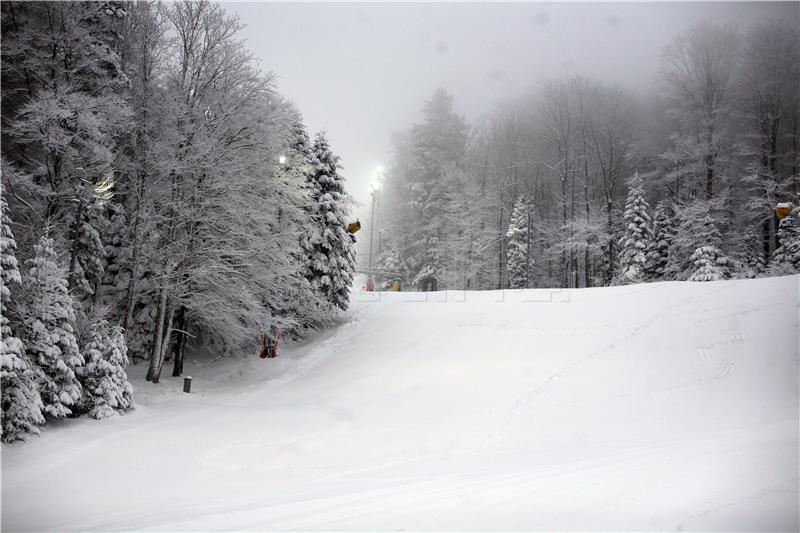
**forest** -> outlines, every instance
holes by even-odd
[[[380,231],[378,250],[383,286],[399,280],[407,290],[585,287],[667,280],[748,278],[797,272],[800,267],[800,244],[795,227],[780,223],[775,211],[777,204],[790,208],[798,204],[798,154],[800,31],[791,21],[773,20],[744,29],[702,21],[680,34],[662,51],[659,75],[653,90],[634,92],[579,76],[547,81],[498,103],[470,125],[456,111],[458,102],[444,89],[437,90],[423,107],[423,120],[393,137],[393,161],[387,170],[374,219]]]
[[[104,2],[2,2],[2,233],[0,237],[2,337],[2,430],[5,443],[36,434],[46,420],[83,415],[101,419],[134,408],[131,380],[158,383],[165,361],[173,361],[172,376],[182,375],[185,346],[194,340],[222,354],[263,350],[335,322],[347,307],[355,262],[353,242],[347,228],[351,206],[338,158],[322,131],[311,140],[297,107],[276,90],[274,73],[262,69],[241,38],[242,23],[217,3],[188,1],[173,3],[108,1]],[[129,361],[148,364],[126,368]]]

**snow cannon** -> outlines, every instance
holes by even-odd
[[[359,231],[361,228],[361,224],[359,220],[355,220],[357,221],[351,222],[347,225],[347,231],[352,235]]]
[[[780,221],[782,220],[788,215],[792,212],[792,204],[785,202],[781,202],[776,205],[775,210],[776,215]]]

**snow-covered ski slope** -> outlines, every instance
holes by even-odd
[[[3,450],[3,530],[109,530],[420,529],[743,530],[798,531],[798,278],[794,277],[705,283],[678,282],[567,291],[408,293],[356,293],[349,323],[286,351],[277,360],[239,359],[188,365],[194,380],[192,395],[180,393],[181,380],[166,377],[158,387],[141,382],[144,366],[131,367],[140,405],[135,413],[108,421],[77,420],[49,426],[41,438]]]

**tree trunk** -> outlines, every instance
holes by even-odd
[[[585,161],[584,166],[586,181],[584,185],[585,213],[586,212],[587,227],[590,227],[590,207],[588,197],[588,183],[589,179],[587,163]],[[585,250],[584,259],[585,281],[585,287],[589,287],[591,285],[590,276],[590,254],[589,250],[590,240],[587,236],[587,246]]]
[[[175,309],[171,306],[165,326],[165,333],[161,345],[160,356],[158,359],[158,366],[156,370],[154,383],[157,383],[161,373],[162,367],[165,357],[170,345],[171,338],[173,327],[173,320]]]
[[[526,238],[527,236],[526,249],[526,281],[525,288],[533,288],[532,257],[532,203],[529,203],[527,209],[527,231]]]
[[[136,203],[136,214],[132,233],[134,241],[134,246],[132,262],[129,266],[130,277],[127,289],[125,317],[123,323],[123,329],[126,334],[132,320],[133,310],[133,302],[135,293],[137,277],[142,245],[142,236],[139,234],[141,222],[141,211],[145,192],[146,174],[142,170],[139,175],[139,182],[137,190]]]
[[[187,339],[186,331],[187,325],[186,314],[186,310],[184,306],[181,306],[178,311],[176,320],[178,329],[174,349],[174,360],[172,376],[181,376],[183,371],[184,352]]]
[[[504,288],[504,259],[505,251],[504,247],[505,233],[503,230],[503,215],[502,196],[499,196],[500,200],[498,205],[499,209],[498,229],[499,235],[498,244],[499,242],[498,265],[498,280],[497,289],[499,290]]]
[[[793,113],[792,138],[792,148],[793,152],[792,163],[792,176],[797,176],[798,174],[798,156],[798,112]],[[800,191],[800,186],[797,179],[792,180],[794,192],[796,196]]]
[[[612,204],[608,199],[606,204],[607,214],[607,226],[609,237],[607,252],[607,266],[604,278],[604,285],[610,285],[614,275],[615,251],[615,235],[613,229]]]
[[[146,379],[154,383],[158,383],[160,374],[163,336],[164,322],[164,317],[166,313],[167,293],[166,287],[161,286],[159,296],[159,303],[156,320],[156,326],[154,334],[150,360],[148,371]]]

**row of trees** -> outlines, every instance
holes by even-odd
[[[746,276],[786,271],[786,266],[770,265],[779,245],[777,220],[772,213],[778,201],[796,201],[798,190],[798,148],[800,117],[800,31],[789,22],[773,21],[739,32],[733,27],[702,23],[677,37],[663,52],[658,94],[640,96],[581,77],[548,82],[527,93],[499,104],[494,111],[471,126],[453,110],[453,98],[440,88],[425,105],[423,122],[394,137],[394,156],[384,189],[382,260],[386,270],[401,270],[406,285],[422,290],[437,288],[579,287],[643,279],[688,279],[695,273],[696,249],[713,244],[729,262],[725,275]],[[624,245],[635,236],[627,235],[636,205],[626,211],[627,183],[638,172],[643,204],[657,205],[643,222],[641,231],[658,233],[653,244],[635,252]],[[663,252],[658,264],[644,265],[657,249]],[[664,239],[664,231],[674,231],[673,239]],[[667,246],[673,251],[667,262]]]
[[[241,23],[219,5],[199,0],[173,3],[108,1],[104,2],[2,2],[2,147],[3,217],[18,246],[3,245],[6,254],[28,268],[6,279],[6,255],[3,263],[3,439],[22,438],[42,421],[36,410],[50,416],[68,416],[85,391],[109,388],[84,378],[111,363],[124,371],[126,360],[148,360],[147,380],[158,383],[164,361],[173,359],[173,375],[181,375],[186,346],[192,338],[225,353],[255,350],[261,336],[296,335],[330,323],[347,307],[355,256],[346,226],[350,205],[339,163],[323,133],[310,140],[297,108],[276,91],[273,73],[262,71],[240,37]],[[42,379],[50,365],[76,377]],[[51,407],[58,396],[66,409]]]

